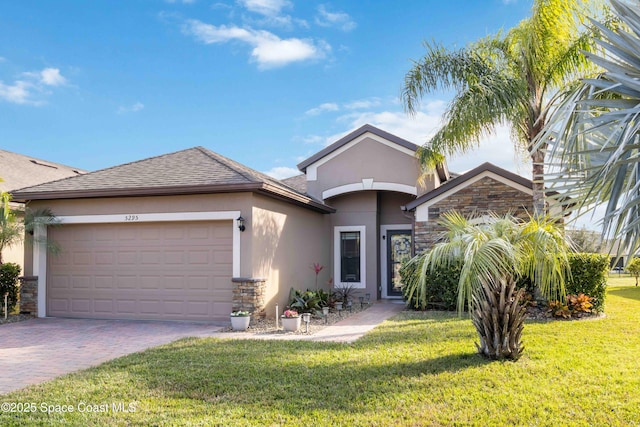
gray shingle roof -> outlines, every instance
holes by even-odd
[[[276,193],[283,197],[324,210],[329,208],[282,182],[202,147],[196,147],[180,151],[100,170],[82,175],[17,190],[13,193],[15,199],[42,199],[147,195],[208,193],[238,191],[261,191]]]
[[[43,160],[33,157],[4,150],[0,150],[0,176],[3,180],[0,184],[0,190],[5,191],[11,191],[16,189],[39,184],[85,173],[85,171],[80,169],[64,165]]]
[[[306,194],[307,190],[307,179],[305,174],[300,174],[295,176],[281,180],[282,182],[291,187],[304,194]]]

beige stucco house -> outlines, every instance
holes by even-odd
[[[231,310],[240,308],[274,316],[276,303],[282,310],[286,305],[290,289],[314,288],[315,278],[311,263],[324,264],[319,283],[324,289],[350,285],[373,300],[401,297],[398,273],[399,263],[434,243],[438,215],[452,207],[466,212],[531,210],[531,181],[487,163],[463,175],[451,175],[444,164],[422,185],[417,185],[420,169],[415,155],[417,145],[366,124],[298,165],[302,175],[279,181],[206,149],[198,147],[15,191],[14,198],[37,207],[48,207],[60,218],[61,226],[36,231],[57,241],[64,250],[55,256],[37,247],[26,255],[27,274],[37,276],[37,315],[42,316],[143,319],[210,320],[226,318]]]

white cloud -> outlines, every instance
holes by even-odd
[[[58,86],[66,84],[66,79],[60,74],[60,70],[56,68],[44,68],[40,73],[41,82],[46,85],[51,86]]]
[[[18,79],[11,83],[5,83],[0,80],[0,99],[13,103],[29,105],[42,105],[46,102],[41,97],[50,93],[47,87],[53,87],[65,85],[68,81],[61,74],[59,69],[55,68],[45,68],[41,71],[21,72],[22,79]]]
[[[11,84],[5,84],[0,80],[0,99],[13,103],[20,104],[31,104],[38,105],[36,101],[31,100],[32,92],[34,85],[25,81],[18,80]]]
[[[140,111],[144,109],[144,104],[140,102],[136,102],[136,103],[129,106],[120,106],[117,111],[118,114],[134,113]]]
[[[238,41],[246,43],[253,47],[251,54],[252,60],[258,63],[259,68],[265,69],[278,67],[294,63],[324,58],[330,52],[331,48],[327,43],[321,40],[317,41],[306,39],[293,38],[283,39],[268,31],[222,25],[218,26],[204,23],[198,20],[188,20],[183,29],[185,33],[193,36],[198,40],[206,44],[224,43],[232,41]]]
[[[285,0],[238,0],[239,5],[240,4],[248,10],[252,12],[260,14],[265,16],[272,17],[280,15],[283,8],[287,8],[292,6],[292,2]]]
[[[352,110],[363,109],[368,109],[374,107],[379,106],[381,103],[380,99],[376,97],[372,97],[372,98],[353,101],[348,103],[344,104],[344,108]]]
[[[300,174],[300,171],[296,168],[280,166],[281,167],[275,167],[268,171],[264,172],[265,174],[270,176],[276,179],[283,179],[292,177]]]
[[[344,31],[350,31],[356,28],[357,25],[347,13],[341,12],[332,12],[328,11],[325,5],[321,5],[317,7],[318,13],[315,19],[316,24],[326,27],[337,27]]]
[[[373,97],[372,98],[357,100],[345,103],[341,105],[334,102],[323,103],[318,106],[305,111],[305,116],[316,116],[326,112],[333,112],[340,111],[344,109],[349,110],[358,110],[369,109],[380,105],[381,101],[379,98]]]
[[[310,109],[305,112],[305,115],[313,116],[318,115],[326,111],[337,111],[339,110],[339,106],[335,103],[324,103],[322,104],[321,104],[317,107]]]

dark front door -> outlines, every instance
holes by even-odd
[[[399,270],[403,263],[411,258],[411,230],[388,230],[386,238],[387,244],[387,296],[402,296],[402,285]]]

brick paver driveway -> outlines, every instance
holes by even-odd
[[[0,394],[49,380],[61,375],[100,364],[111,359],[167,343],[183,337],[192,336],[210,336],[219,330],[222,324],[211,324],[175,322],[96,320],[49,318],[40,318],[0,326]]]

